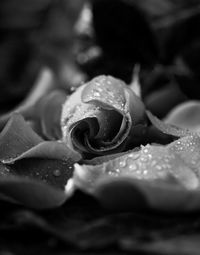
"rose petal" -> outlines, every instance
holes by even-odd
[[[5,164],[9,164],[8,168],[2,165],[2,168],[6,174],[8,169],[10,174],[19,175],[41,180],[63,189],[68,180],[71,176],[74,162],[79,161],[81,157],[78,153],[71,150],[65,144],[61,142],[51,141],[43,141],[30,127],[19,114],[13,114],[13,115],[5,127],[1,134],[1,138],[0,151],[1,161]]]
[[[53,159],[67,161],[71,160],[72,162],[76,162],[80,160],[81,159],[81,155],[77,152],[73,151],[67,147],[68,146],[64,143],[56,141],[45,141],[37,145],[22,153],[16,157],[5,159],[3,161],[4,164],[12,164],[17,161],[22,159],[29,158],[36,158],[49,159]]]
[[[22,116],[14,112],[12,116],[4,128],[0,135],[0,161],[9,160],[17,157],[26,151],[43,141],[42,138],[37,135],[25,121]]]
[[[74,162],[70,159],[68,159],[68,161],[57,160],[53,159],[31,158],[25,158],[27,159],[22,159],[17,161],[13,164],[7,165],[8,168],[9,166],[10,174],[14,175],[18,177],[26,177],[32,180],[37,180],[41,182],[43,182],[60,189],[64,190],[65,186],[70,178],[72,177],[72,175],[74,167],[73,168]]]
[[[114,108],[114,109],[124,113],[128,111],[126,103],[127,104],[124,91],[124,87],[127,85],[123,83],[123,82],[110,76],[106,76],[102,75],[95,78],[88,83],[86,85],[83,90],[82,95],[82,100],[85,104],[92,101],[96,101],[105,108],[105,107],[110,109]]]
[[[190,101],[180,104],[171,110],[165,118],[164,121],[172,125],[175,125],[181,128],[188,129],[195,132],[200,132],[200,101]]]
[[[135,180],[125,177],[118,179],[103,179],[97,183],[94,194],[93,194],[101,203],[105,207],[112,210],[120,210],[125,211],[136,210],[146,208],[155,209],[160,211],[173,212],[188,212],[198,210],[200,209],[200,190],[195,191],[191,190],[181,189],[177,186],[160,182],[161,183],[152,183],[144,181]]]
[[[47,138],[51,140],[53,140],[60,139],[62,136],[60,122],[62,106],[66,99],[66,95],[67,94],[62,91],[58,90],[52,92],[46,96],[43,96],[38,102],[35,107],[36,108],[35,110],[38,114],[38,118],[40,119],[42,128],[42,134]]]
[[[104,207],[114,210],[132,210],[144,208],[149,208],[166,211],[174,211],[179,212],[184,211],[188,211],[200,209],[200,190],[190,190],[184,189],[180,186],[176,184],[160,180],[158,181],[153,181],[139,180],[132,178],[129,176],[122,176],[119,178],[112,176],[109,177],[104,175],[100,178],[98,177],[102,174],[98,171],[94,171],[94,167],[91,169],[76,165],[76,169],[74,174],[73,184],[75,188],[79,188],[85,192],[91,194],[97,198],[101,203]],[[96,178],[95,185],[91,185],[92,181]],[[87,171],[86,175],[88,179],[84,178],[85,171]]]
[[[182,138],[168,145],[169,150],[174,154],[179,156],[183,161],[188,166],[198,175],[199,178],[200,174],[200,136],[197,134],[193,134],[195,135],[190,135]]]
[[[161,180],[172,181],[180,184],[189,189],[195,189],[199,186],[199,182],[196,175],[179,157],[175,157],[167,147],[161,146],[152,146],[149,145],[142,147],[140,151],[128,153],[123,156],[114,159],[97,166],[90,166],[84,165],[85,173],[94,173],[98,172],[100,179],[104,175],[118,177],[125,176],[129,176],[134,179],[153,181]],[[94,181],[98,179],[96,174],[94,178],[88,175],[86,179],[91,180],[88,182],[95,186]],[[76,177],[76,170],[75,175]]]
[[[159,130],[166,134],[171,135],[177,137],[181,137],[189,135],[192,133],[190,130],[178,127],[178,126],[171,125],[164,122],[160,120],[149,111],[146,111],[147,115],[153,126],[154,126]]]
[[[115,208],[134,208],[140,206],[149,206],[157,209],[174,211],[200,209],[199,203],[200,197],[200,180],[199,175],[200,163],[200,137],[197,135],[191,135],[179,139],[166,146],[151,145],[143,146],[140,151],[134,151],[108,161],[100,165],[83,165],[75,164],[75,169],[73,179],[73,185],[95,196],[107,207],[111,208],[111,204]],[[143,199],[142,202],[138,202],[138,199]]]
[[[82,160],[81,164],[82,163],[88,165],[96,165],[103,164],[103,163],[114,159],[122,156],[130,152],[130,151],[129,151],[118,153],[106,155],[95,157],[91,159],[87,160]],[[137,147],[132,150],[131,150],[131,152],[135,152],[139,150],[141,148]]]
[[[62,205],[66,201],[67,197],[66,193],[51,186],[47,184],[37,181],[26,178],[18,177],[14,176],[5,177],[0,179],[0,198],[5,200],[10,201],[21,204],[28,207],[36,209],[47,209],[56,207]]]
[[[45,209],[60,206],[68,198],[64,191],[65,186],[72,173],[74,161],[79,160],[80,159],[80,155],[70,150],[65,143],[49,141],[45,141],[33,131],[29,125],[25,121],[21,115],[17,113],[13,113],[0,135],[0,159],[4,164],[0,163],[0,173],[1,177],[0,184],[0,198],[11,202],[15,202],[35,209]],[[5,167],[4,163],[11,164],[11,165]]]

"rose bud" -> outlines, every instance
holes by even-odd
[[[67,99],[63,106],[61,117],[61,121],[63,140],[71,148],[81,153],[85,156],[103,155],[128,149],[139,144],[144,130],[146,130],[146,117],[144,104],[136,94],[122,81],[110,76],[101,75],[93,79],[87,83],[81,86],[69,97]]]

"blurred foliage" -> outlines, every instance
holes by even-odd
[[[130,83],[132,76],[133,66],[139,63],[141,67],[140,79],[141,77],[143,100],[149,102],[148,96],[152,97],[152,93],[173,86],[178,94],[175,104],[184,101],[187,97],[194,98],[199,98],[198,88],[199,86],[199,58],[200,54],[199,47],[199,31],[198,26],[200,19],[200,1],[147,0],[143,1],[131,0],[110,0],[106,1],[102,0],[91,1],[91,8],[93,16],[93,33],[89,38],[94,42],[92,46],[87,43],[91,49],[100,48],[95,54],[91,54],[91,50],[83,48],[87,57],[81,57],[79,63],[86,72],[92,77],[99,74],[111,74]],[[161,118],[165,113],[160,113],[155,111]],[[168,92],[163,100],[167,103]],[[88,38],[87,30],[85,34]],[[151,110],[151,105],[148,104]]]
[[[143,1],[133,0],[89,0],[85,1],[49,0],[34,1],[2,0],[0,4],[0,80],[2,96],[0,100],[1,111],[11,108],[25,96],[34,82],[41,67],[48,66],[52,68],[57,76],[62,86],[67,87],[66,83],[78,83],[82,80],[89,79],[100,74],[110,74],[129,83],[132,79],[134,65],[138,63],[141,67],[140,78],[142,86],[143,100],[149,102],[148,96],[152,97],[152,93],[163,88],[174,86],[181,89],[174,104],[183,101],[188,97],[193,98],[199,98],[198,87],[199,79],[199,59],[200,49],[198,25],[200,21],[200,0],[189,1],[155,0],[147,0]],[[91,13],[91,22],[85,21],[80,17],[85,3],[88,3],[87,7]],[[88,22],[84,28],[83,22]]]
[[[30,0],[19,0],[2,0],[0,3],[0,31],[1,35],[0,40],[0,86],[1,91],[0,106],[0,110],[1,112],[11,108],[22,100],[32,86],[38,75],[39,71],[43,66],[47,65],[55,69],[62,62],[61,59],[72,59],[69,54],[73,40],[73,25],[77,18],[80,9],[82,5],[82,1],[48,0],[38,0],[34,1]]]

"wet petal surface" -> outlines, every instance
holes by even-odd
[[[9,201],[21,204],[36,209],[45,209],[59,206],[66,200],[68,196],[65,192],[65,186],[68,180],[72,176],[73,164],[81,159],[80,155],[69,149],[64,143],[56,141],[44,141],[41,137],[36,134],[20,114],[14,113],[4,128],[0,135],[0,173],[1,177],[0,184],[0,198]]]
[[[139,151],[133,151],[110,160],[99,165],[82,165],[76,164],[73,178],[74,186],[79,188],[97,197],[104,204],[108,207],[109,201],[115,207],[116,205],[120,207],[120,200],[122,205],[126,196],[126,206],[129,208],[137,206],[137,203],[133,202],[131,196],[135,197],[138,192],[144,197],[144,202],[155,208],[163,210],[191,210],[199,208],[200,194],[199,161],[199,157],[200,139],[198,135],[190,135],[179,139],[166,146],[154,145],[150,145],[142,146]],[[163,203],[167,196],[169,208]],[[115,196],[119,193],[121,198]],[[106,192],[111,192],[106,196]],[[180,208],[176,205],[181,204]],[[188,201],[190,197],[191,201]]]
[[[152,114],[151,112],[147,111],[147,115],[151,122],[153,126],[154,126],[159,130],[166,134],[171,135],[177,137],[181,137],[186,136],[192,133],[192,131],[188,129],[183,128],[173,125],[166,123],[162,121]]]
[[[127,104],[124,91],[124,87],[126,87],[126,84],[120,80],[114,78],[110,76],[106,76],[102,75],[100,76],[95,78],[87,84],[83,91],[82,96],[82,101],[86,103],[90,102],[91,101],[97,101],[105,105],[110,108],[114,108],[117,110],[124,112],[127,110]]]

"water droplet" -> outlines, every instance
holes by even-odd
[[[148,174],[148,170],[143,170],[143,174],[146,175]]]
[[[100,93],[98,92],[94,92],[93,95],[95,97],[100,97]]]
[[[140,157],[140,153],[132,153],[127,156],[129,157],[136,160],[137,159]]]
[[[53,172],[53,174],[55,177],[59,177],[61,174],[60,170],[59,169],[55,169]]]
[[[162,166],[160,165],[156,165],[155,168],[160,171],[161,169],[162,171]]]
[[[109,172],[108,170],[108,175],[113,176],[115,176],[115,173],[114,172],[110,170]]]
[[[141,170],[139,169],[135,172],[140,176],[141,174]]]
[[[76,91],[77,89],[77,87],[73,86],[70,87],[70,92],[72,93]]]
[[[148,161],[148,157],[144,156],[141,156],[140,161],[143,162],[147,162]]]
[[[126,162],[127,161],[123,160],[119,162],[119,166],[121,167],[125,167],[126,166]]]
[[[129,165],[129,170],[132,171],[136,171],[138,169],[138,165],[135,163],[133,163]]]
[[[115,169],[115,172],[119,174],[120,173],[120,169],[116,168],[118,169]]]
[[[147,147],[144,147],[142,150],[143,153],[146,154],[150,151],[149,150]]]

